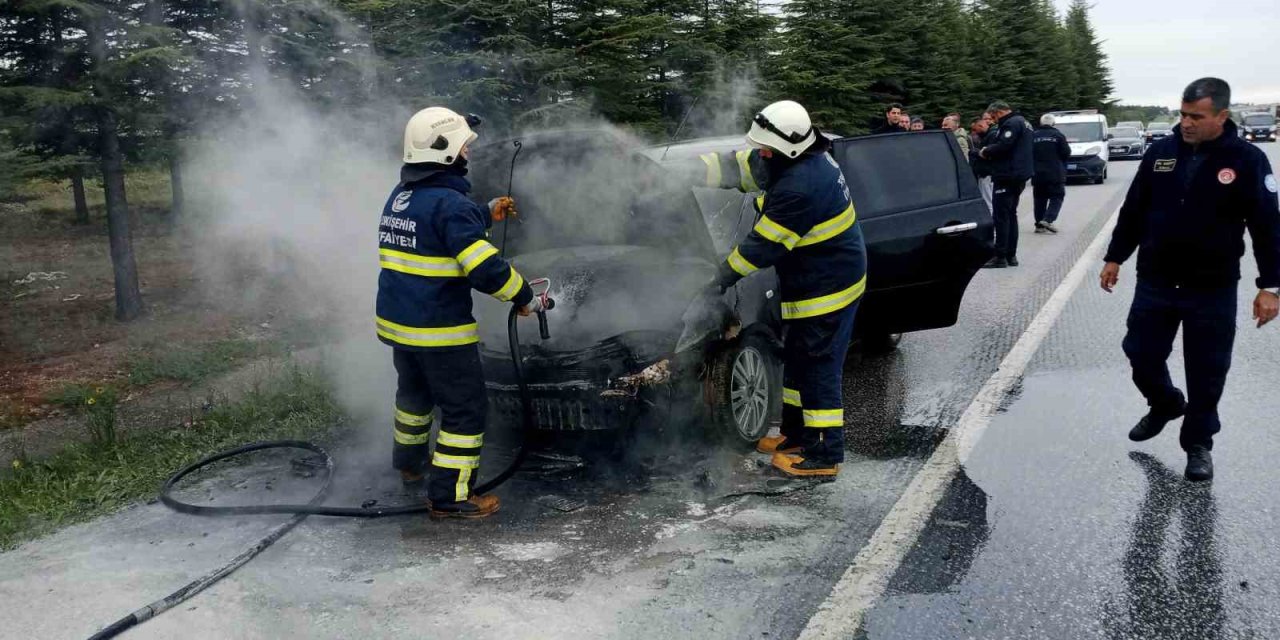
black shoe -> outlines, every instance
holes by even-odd
[[[1043,229],[1048,232],[1052,234],[1057,234],[1058,230],[1054,224],[1046,222],[1047,223],[1043,223]]]
[[[1158,412],[1153,409],[1134,426],[1129,433],[1129,439],[1135,442],[1142,442],[1155,437],[1163,430],[1168,423],[1181,417],[1185,412],[1185,405],[1181,405],[1174,413]]]
[[[1048,233],[1048,230],[1043,222],[1035,222],[1035,228],[1034,233],[1039,234]]]
[[[981,267],[985,269],[1000,268],[1005,268],[1009,266],[1008,262],[1003,258],[997,257],[991,259]]]
[[[456,502],[433,502],[430,514],[432,518],[461,518],[470,519],[486,517],[498,511],[501,503],[497,497],[488,495],[478,496],[473,495],[464,501]]]
[[[1199,482],[1211,480],[1213,476],[1213,464],[1211,454],[1209,449],[1202,447],[1194,447],[1187,451],[1187,456],[1188,460],[1185,473],[1186,479],[1193,482]]]
[[[1016,258],[1017,257],[1011,257],[1006,260],[1007,265],[1010,267],[1018,267],[1020,264]]]

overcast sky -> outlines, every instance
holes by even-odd
[[[1233,102],[1280,103],[1280,2],[1271,0],[1094,0],[1091,19],[1110,61],[1116,96],[1125,104],[1177,106],[1182,88],[1192,80],[1204,76],[1219,76],[1232,86]],[[1071,0],[1054,0],[1060,12],[1064,13]]]

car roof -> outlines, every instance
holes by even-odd
[[[1101,114],[1068,114],[1066,115],[1059,115],[1055,116],[1055,124],[1089,122],[1106,122],[1106,118]]]
[[[659,162],[688,159],[707,153],[733,151],[746,148],[747,144],[744,135],[728,135],[722,136],[686,140],[666,145],[656,145],[640,151],[641,154]]]

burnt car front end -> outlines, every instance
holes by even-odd
[[[542,341],[531,322],[520,326],[521,369],[533,402],[535,428],[546,431],[571,432],[627,429],[646,419],[667,417],[669,412],[694,410],[702,345],[676,355],[686,310],[715,273],[711,241],[687,187],[680,189],[650,160],[630,153],[628,143],[597,133],[572,132],[524,139],[514,176],[514,195],[521,213],[514,223],[491,229],[491,236],[525,278],[549,277],[556,307],[547,314],[551,337]],[[481,336],[481,354],[492,415],[500,423],[519,424],[523,412],[506,333],[506,305],[485,297],[475,297]],[[499,143],[476,153],[485,160],[471,165],[507,168],[512,146]],[[496,179],[477,175],[478,199],[493,197]]]

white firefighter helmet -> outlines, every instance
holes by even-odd
[[[457,160],[463,147],[473,141],[478,137],[472,128],[473,124],[478,124],[478,119],[473,116],[463,116],[449,109],[441,107],[431,107],[419,111],[412,116],[406,125],[404,139],[404,162],[409,164],[432,163],[451,165]]]
[[[777,151],[790,158],[795,158],[807,149],[816,141],[817,137],[808,114],[804,107],[793,101],[785,100],[770,104],[754,116],[752,125],[746,136],[747,142],[754,147],[766,147]]]

